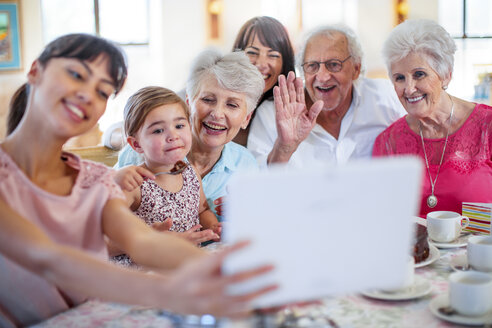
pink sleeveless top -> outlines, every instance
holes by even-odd
[[[409,127],[405,118],[401,118],[390,126],[377,137],[373,150],[373,156],[384,156],[414,154],[421,158],[424,163],[424,168],[422,186],[422,196],[420,210],[420,214],[423,218],[430,211],[447,210],[462,213],[462,202],[473,202],[492,203],[492,107],[482,104],[477,104],[465,123],[453,134],[449,136],[442,164],[435,187],[434,193],[438,200],[437,205],[433,208],[429,208],[427,204],[427,198],[431,193],[431,186],[425,162],[420,134],[413,132]],[[430,172],[433,180],[436,176],[446,138],[436,139],[424,139],[425,148],[429,163]]]
[[[113,179],[113,171],[101,164],[83,160],[73,154],[63,153],[68,165],[79,171],[78,175],[70,195],[60,196],[45,191],[32,183],[18,167],[14,161],[0,148],[0,197],[22,216],[42,228],[45,233],[56,242],[83,250],[102,260],[107,260],[107,251],[101,224],[102,210],[108,200],[116,197],[124,199],[124,195]],[[72,305],[85,301],[85,296],[63,293],[59,289],[42,278],[24,269],[0,254],[0,327],[8,327],[14,325],[26,326],[40,321],[66,310]]]

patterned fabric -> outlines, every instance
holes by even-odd
[[[21,216],[37,225],[54,241],[86,251],[103,260],[107,260],[107,251],[101,222],[103,209],[109,199],[116,198],[126,198],[114,180],[112,170],[101,164],[83,160],[76,156],[68,153],[63,154],[66,164],[77,170],[78,175],[69,195],[61,196],[47,192],[31,182],[10,157],[0,148],[0,197]],[[0,322],[0,326],[11,326],[5,322],[13,322],[17,325],[24,326],[43,320],[69,308],[71,303],[78,304],[84,300],[85,296],[66,292],[62,294],[56,287],[39,276],[28,271],[0,254]]]
[[[233,142],[225,144],[220,157],[209,173],[202,178],[202,185],[209,207],[217,217],[220,223],[224,220],[223,216],[217,215],[214,202],[218,198],[227,196],[227,185],[230,178],[235,172],[244,171],[258,171],[259,168],[257,162],[249,150],[244,147]],[[143,162],[140,154],[135,151],[128,144],[119,152],[118,162],[114,168],[121,168],[128,165],[138,165]]]
[[[314,327],[330,327],[319,325],[319,318],[330,317],[339,327],[362,328],[373,327],[424,328],[466,327],[444,322],[429,309],[434,309],[435,299],[448,296],[449,276],[452,272],[449,265],[457,259],[466,258],[466,248],[461,248],[440,249],[440,257],[431,265],[427,265],[416,270],[415,275],[414,295],[419,295],[423,297],[403,301],[398,299],[401,294],[396,293],[386,294],[387,298],[383,300],[373,299],[355,292],[331,297],[299,306],[293,305],[289,306],[290,312],[285,309],[269,314],[268,322],[272,322],[272,326],[279,326],[281,318],[287,315],[307,315],[303,326]],[[71,327],[76,328],[85,327],[168,327],[163,320],[170,320],[176,317],[157,309],[146,309],[141,307],[103,302],[92,300],[40,324],[35,328]],[[251,316],[240,320],[222,322],[217,326],[240,327],[263,327],[266,318]],[[300,250],[306,248],[306,244],[298,241]],[[317,319],[312,325],[308,320],[311,316]],[[193,316],[193,322],[198,322],[199,317]],[[402,293],[407,297],[413,293]],[[450,316],[451,321],[458,316]],[[200,326],[190,324],[185,327]],[[354,253],[359,250],[355,246]],[[470,317],[471,322],[475,319]],[[264,319],[260,321],[255,319]]]
[[[448,210],[461,213],[462,202],[473,202],[492,203],[492,107],[482,104],[477,104],[465,123],[456,132],[449,136],[442,164],[436,184],[434,193],[438,200],[437,206],[431,209],[427,205],[426,201],[431,192],[431,185],[425,163],[420,134],[416,133],[410,129],[404,117],[397,121],[377,137],[373,152],[373,156],[385,156],[415,154],[424,161],[422,196],[420,211],[420,215],[425,216],[429,211]],[[434,139],[428,139],[424,138],[425,150],[428,158],[430,171],[433,181],[436,176],[446,138]]]
[[[175,193],[165,190],[159,186],[152,180],[144,180],[141,186],[141,202],[139,207],[134,213],[142,219],[149,225],[156,223],[162,222],[168,217],[173,219],[173,225],[170,231],[182,232],[186,231],[199,223],[200,184],[196,173],[190,164],[182,173],[183,183],[181,190]],[[115,256],[112,260],[118,264],[125,266],[133,266],[138,268],[125,253],[120,255]]]
[[[145,180],[141,187],[141,203],[135,214],[141,218],[149,225],[155,223],[162,222],[169,217],[173,219],[173,225],[170,231],[183,232],[188,230],[193,226],[199,224],[200,183],[194,169],[189,165],[182,174],[183,180],[183,186],[181,190],[175,193],[167,191],[157,185],[155,181],[151,180]]]

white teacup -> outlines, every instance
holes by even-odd
[[[457,239],[460,235],[463,228],[466,228],[469,224],[469,218],[465,216],[462,216],[458,213],[450,211],[435,211],[427,214],[427,228],[429,236],[433,241],[446,243],[451,242]]]
[[[492,272],[492,236],[473,236],[468,239],[467,252],[468,264],[475,270],[485,272]]]
[[[410,288],[414,285],[415,261],[413,256],[409,256],[405,267],[404,278],[402,284],[401,284],[397,286],[386,288],[381,289],[386,292],[399,292],[404,291]]]
[[[456,272],[450,275],[449,291],[450,303],[451,307],[460,314],[467,316],[480,316],[485,314],[492,310],[492,275],[480,272],[468,271],[470,272]]]

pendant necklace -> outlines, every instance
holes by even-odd
[[[178,161],[173,168],[169,171],[163,171],[154,173],[154,176],[163,175],[163,174],[176,175],[181,173],[187,168],[189,164],[184,162],[185,161]]]
[[[436,196],[434,195],[434,191],[440,170],[443,160],[448,140],[449,132],[449,128],[447,128],[446,137],[441,157],[439,165],[435,179],[433,181],[431,175],[427,156],[425,148],[424,140],[421,126],[423,126],[419,120],[419,129],[425,160],[427,170],[431,186],[431,195],[428,196],[427,200],[427,204],[429,208],[434,208],[437,204],[438,201]],[[450,124],[453,116],[454,110],[454,103],[451,97],[449,95],[452,105],[450,115],[448,120]]]

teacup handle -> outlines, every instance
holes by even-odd
[[[461,216],[461,228],[464,229],[468,227],[470,222],[470,219],[466,216]],[[463,221],[465,221],[464,225],[463,222]]]

